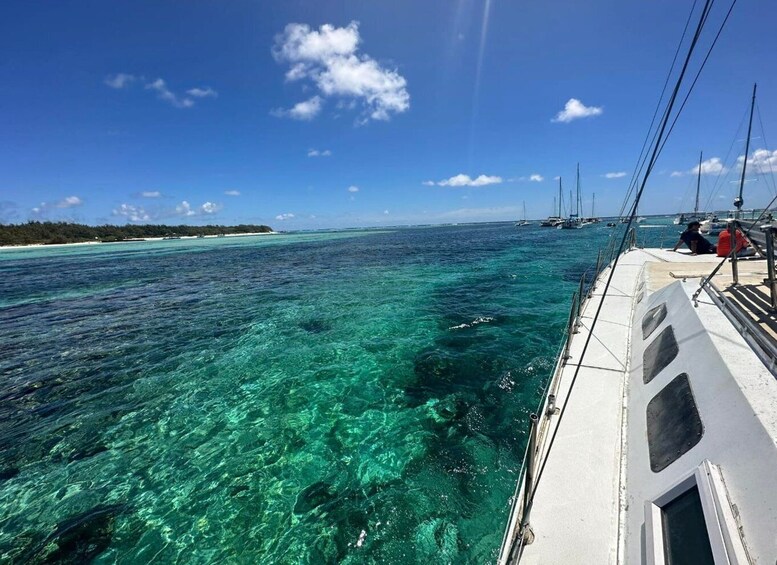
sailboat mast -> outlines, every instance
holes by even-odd
[[[563,217],[561,213],[562,201],[562,180],[560,176],[559,177],[559,187],[558,208],[558,217],[561,218]]]
[[[581,200],[580,177],[579,168],[579,163],[577,163],[576,182],[576,190],[577,204],[576,208],[578,217],[582,215]]]
[[[697,182],[696,195],[694,211],[694,216],[698,216],[699,201],[700,187],[700,183],[702,166],[703,152],[700,152],[699,169],[698,168]]]
[[[736,208],[736,219],[740,219],[741,208],[743,204],[743,188],[745,180],[747,161],[749,153],[749,149],[752,125],[753,114],[756,97],[757,84],[754,84],[751,104],[748,130],[744,160],[743,164],[738,197],[733,201]]]
[[[595,218],[595,193],[592,193],[592,218]]]

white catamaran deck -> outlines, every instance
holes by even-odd
[[[552,416],[537,441],[537,460],[546,460],[529,518],[534,540],[523,547],[522,563],[651,563],[645,539],[645,501],[658,496],[667,480],[677,481],[706,460],[719,465],[729,496],[740,512],[736,518],[728,511],[722,518],[721,530],[742,528],[745,547],[758,562],[774,563],[777,556],[777,539],[771,526],[777,523],[777,497],[774,493],[774,471],[777,467],[777,380],[707,293],[700,294],[698,307],[685,311],[675,305],[699,288],[700,277],[708,274],[721,259],[714,256],[650,249],[630,251],[621,257],[577,377],[572,396],[567,396],[611,269],[604,270],[590,299],[585,303],[579,332],[572,337],[569,361],[563,366],[556,386],[556,405],[565,409],[552,449],[548,452],[549,442],[560,416]],[[661,376],[673,377],[697,350],[707,363],[703,373],[690,376],[705,434],[698,447],[660,473],[651,472],[648,462],[644,420],[646,403],[664,386],[658,381],[642,386],[643,350],[642,335],[632,344],[651,295],[685,276],[681,291],[666,289],[674,297],[666,301],[682,319],[674,322],[685,361],[673,361]],[[739,270],[746,275],[764,268],[764,263],[751,262]],[[736,542],[730,552],[747,561]],[[748,465],[748,452],[759,459],[758,465]],[[716,410],[714,406],[729,403],[727,410]],[[634,414],[629,416],[629,404],[634,402]],[[749,436],[738,441],[736,433]]]

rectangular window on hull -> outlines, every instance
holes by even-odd
[[[661,508],[665,564],[670,565],[714,565],[714,561],[701,501],[698,488],[694,486]]]
[[[704,565],[716,563],[742,564],[750,562],[741,539],[741,533],[726,493],[720,468],[705,460],[701,464],[670,485],[665,485],[664,490],[653,498],[645,501],[644,552],[646,565]]]

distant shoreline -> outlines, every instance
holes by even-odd
[[[186,240],[227,238],[256,236],[279,235],[279,232],[271,231],[267,232],[234,233],[230,234],[197,236],[159,237],[134,238],[110,242],[94,241],[90,241],[66,243],[56,243],[50,244],[42,243],[11,245],[0,245],[0,250],[23,250],[41,248],[56,248],[78,246],[111,245],[125,243],[133,243],[159,241],[177,239]]]

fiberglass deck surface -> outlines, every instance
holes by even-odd
[[[575,335],[570,350],[571,358],[563,369],[557,395],[559,407],[569,398],[552,450],[549,454],[543,476],[538,485],[531,523],[536,540],[525,547],[522,562],[529,563],[615,563],[617,559],[623,394],[628,361],[631,312],[633,301],[638,291],[637,282],[645,261],[654,260],[641,251],[634,251],[622,257],[611,283],[574,386],[574,394],[569,395],[572,380],[580,362],[580,354],[589,335],[594,315],[602,302],[603,284],[599,284],[585,307],[580,333]],[[608,268],[602,278],[609,274]]]

